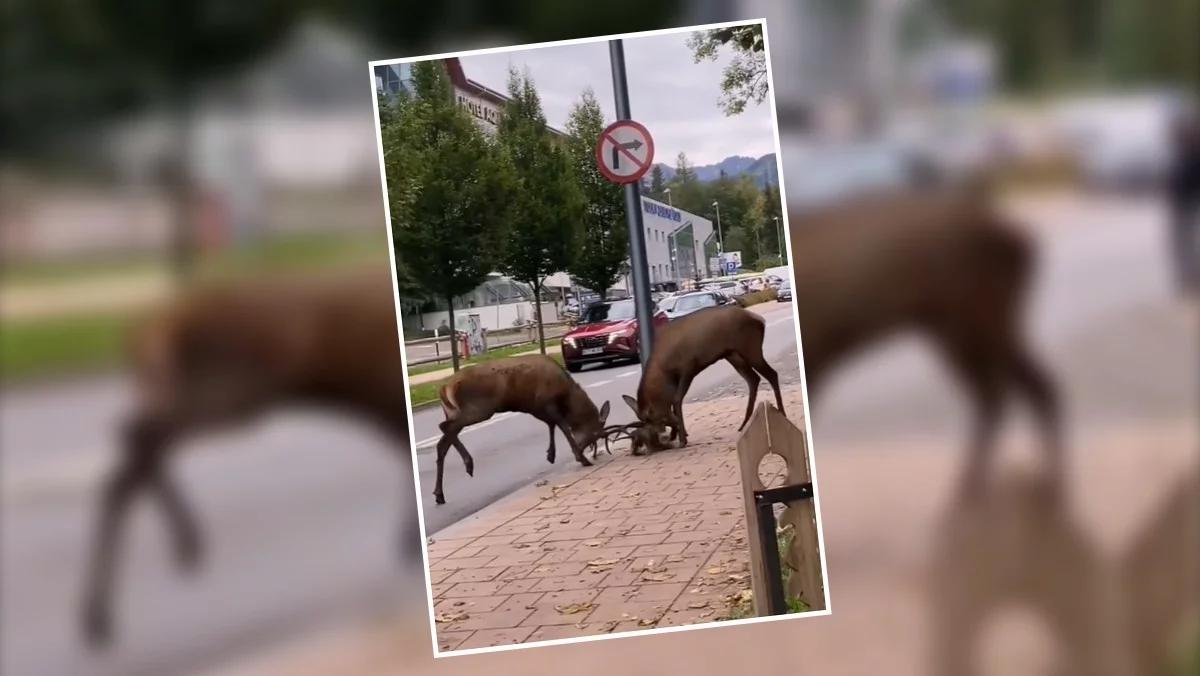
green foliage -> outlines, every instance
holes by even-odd
[[[508,237],[500,258],[500,269],[510,276],[531,286],[538,299],[545,276],[569,267],[579,243],[579,224],[583,206],[583,199],[566,153],[550,136],[539,97],[531,79],[511,69],[508,86],[509,101],[505,106],[499,125],[498,141],[515,170],[517,177],[510,204],[515,217],[508,230]],[[540,349],[545,352],[540,304],[535,304]]]
[[[765,100],[768,94],[767,64],[764,40],[761,23],[748,26],[733,27],[694,32],[688,39],[688,46],[692,50],[694,61],[698,63],[704,60],[715,60],[722,47],[727,46],[733,50],[733,56],[722,72],[720,105],[724,113],[729,116],[741,113],[750,102],[758,104]]]
[[[649,196],[653,199],[662,201],[665,197],[665,192],[666,184],[661,165],[655,164],[652,168],[650,174],[649,191],[648,189]]]
[[[991,42],[997,50],[1000,74],[1005,84],[1018,91],[1041,91],[1077,84],[1123,84],[1165,81],[1200,90],[1200,40],[1196,39],[1196,26],[1200,24],[1200,0],[1112,0],[1102,3],[1073,0],[937,0],[930,5],[935,12],[949,19],[959,30],[973,33]]]
[[[380,100],[380,119],[385,171],[398,274],[427,291],[433,297],[450,299],[474,289],[495,267],[509,218],[510,200],[517,182],[509,159],[452,99],[450,85],[441,62],[429,61],[413,64],[413,94]],[[457,352],[452,343],[454,363],[457,368]]]
[[[582,192],[583,200],[582,230],[577,254],[567,269],[579,283],[604,297],[608,289],[624,274],[628,252],[628,231],[625,215],[622,187],[609,181],[600,173],[595,160],[595,144],[605,126],[605,119],[591,89],[584,91],[580,100],[572,109],[566,126],[569,137],[566,143],[567,153],[576,182]]]

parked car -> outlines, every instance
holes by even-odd
[[[565,367],[572,372],[577,372],[586,364],[639,358],[639,340],[635,307],[632,298],[594,303],[586,308],[578,325],[563,335],[561,347]],[[655,312],[653,321],[656,326],[666,324],[668,320],[668,315],[660,310]]]
[[[782,302],[794,300],[790,280],[783,279],[776,291],[777,293],[777,300]]]
[[[727,304],[730,299],[719,292],[705,291],[678,294],[665,300],[659,306],[659,310],[665,313],[669,320],[674,320],[706,308]]]

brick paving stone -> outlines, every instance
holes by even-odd
[[[475,631],[465,640],[456,647],[459,649],[466,649],[516,644],[526,642],[534,629],[528,628],[515,627],[510,628]]]
[[[429,548],[436,613],[447,620],[462,612],[464,617],[436,623],[439,645],[447,650],[557,639],[710,622],[729,615],[726,598],[750,589],[741,485],[734,446],[744,399],[697,402],[688,408],[689,428],[695,440],[687,447],[634,458],[619,450],[610,457],[602,454],[593,468],[575,468],[552,484],[535,486],[444,530]]]
[[[462,642],[466,640],[473,632],[469,631],[448,631],[439,631],[437,635],[438,639],[438,646],[440,651],[451,651],[461,646]]]

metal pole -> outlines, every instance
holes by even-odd
[[[779,218],[778,216],[773,217],[777,230],[777,253],[780,257],[782,266],[784,263],[784,251],[785,247],[783,241]]]
[[[639,357],[644,368],[647,364],[653,347],[653,309],[651,303],[646,247],[640,196],[640,181],[634,181],[624,185],[626,214],[630,238],[630,257],[635,309],[639,327]],[[632,120],[628,95],[624,53],[622,39],[609,41],[610,56],[617,120]]]
[[[713,205],[716,209],[716,213],[718,232],[718,241],[720,250],[719,253],[724,255],[723,236],[720,219],[719,202],[714,201]]]

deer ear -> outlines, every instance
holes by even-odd
[[[622,397],[625,402],[633,411],[636,415],[638,413],[638,409],[637,402],[634,398],[628,395],[622,395]]]
[[[602,405],[599,412],[599,417],[601,426],[605,425],[610,409],[610,403],[606,400]]]

